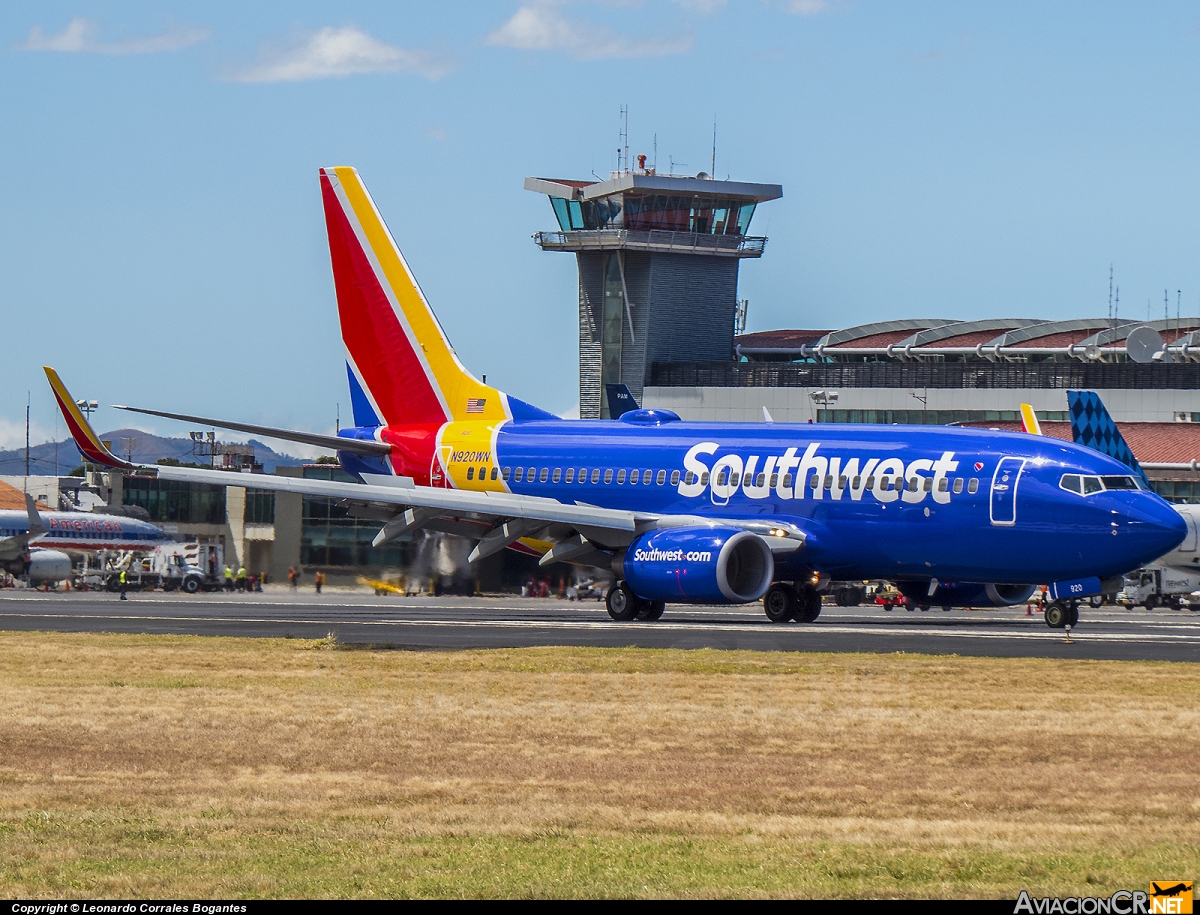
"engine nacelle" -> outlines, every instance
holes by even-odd
[[[929,582],[908,581],[898,583],[897,587],[912,603],[946,607],[1005,607],[1023,603],[1029,600],[1037,589],[1037,585],[996,584],[968,582],[939,582],[932,595],[929,595]]]
[[[70,557],[65,553],[53,550],[37,550],[31,553],[28,570],[28,577],[30,585],[53,584],[71,577],[72,569]]]
[[[680,603],[744,603],[759,599],[770,586],[774,575],[774,561],[770,548],[762,538],[750,532],[727,528],[690,527],[663,529],[638,536],[628,547],[616,570],[640,598]]]

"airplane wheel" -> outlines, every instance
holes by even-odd
[[[795,590],[788,584],[780,582],[772,585],[762,599],[765,613],[770,621],[774,623],[780,623],[787,622],[791,618],[798,608],[799,604]]]
[[[634,618],[639,609],[640,601],[626,583],[622,581],[614,585],[609,591],[606,598],[606,608],[611,618],[615,621],[628,621]]]
[[[1064,625],[1068,625],[1073,628],[1077,626],[1079,622],[1079,609],[1077,605],[1073,604],[1068,607],[1068,614],[1067,619]]]
[[[1067,618],[1067,608],[1061,603],[1053,602],[1046,606],[1044,612],[1044,619],[1047,626],[1051,628],[1064,628]]]
[[[820,614],[822,607],[822,596],[815,588],[808,587],[799,589],[798,594],[797,609],[794,613],[792,618],[801,623],[810,623],[816,620]]]
[[[646,621],[656,621],[661,618],[665,610],[666,605],[664,601],[645,601],[643,607],[637,614],[636,619]]]

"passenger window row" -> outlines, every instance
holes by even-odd
[[[599,484],[602,477],[604,485],[612,484],[614,477],[614,469],[586,468],[569,468],[505,467],[501,475],[505,482],[521,482]],[[660,486],[667,482],[667,470],[619,469],[615,473],[617,485],[649,485],[653,483]],[[912,477],[906,481],[898,476],[883,475],[877,479],[883,491],[901,490],[933,492],[933,477]],[[808,480],[811,490],[858,489],[864,483],[862,476],[839,476],[835,488],[833,475],[813,476]],[[938,482],[938,491],[961,494],[965,488],[970,495],[978,492],[979,480],[942,477]],[[717,476],[716,485],[736,487],[744,481],[739,473],[724,469]],[[768,485],[766,473],[758,473],[752,485],[757,488],[779,486],[779,474],[772,472]],[[678,486],[681,477],[680,470],[670,472],[670,486]],[[863,489],[874,490],[877,480],[876,476],[867,476]],[[794,474],[785,473],[782,481],[784,488],[793,487]],[[697,476],[689,470],[682,480],[688,485],[695,484]],[[709,484],[709,473],[700,474],[699,482],[703,487]],[[480,467],[478,479],[485,480],[486,468]],[[499,478],[497,468],[491,468],[491,480]],[[471,481],[473,468],[468,468],[467,479]]]
[[[614,479],[614,469],[586,468],[541,468],[505,467],[502,474],[504,481],[520,482],[598,484],[603,477],[603,484],[611,484]],[[616,484],[625,484],[627,480],[632,485],[663,485],[667,483],[669,473],[664,469],[655,470],[621,469],[615,472]],[[674,486],[678,485],[681,471],[675,470],[670,473],[670,485]],[[496,479],[494,468],[492,479]]]

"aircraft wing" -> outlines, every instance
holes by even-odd
[[[0,539],[0,560],[7,560],[14,559],[22,555],[27,551],[30,542],[46,532],[47,528],[38,511],[33,497],[26,492],[25,497],[27,511],[29,519],[29,527],[27,533]]]
[[[794,524],[778,520],[730,519],[637,512],[516,494],[415,486],[410,478],[364,474],[364,484],[260,474],[237,474],[225,471],[150,465],[135,465],[118,459],[101,443],[54,371],[45,369],[74,439],[90,461],[131,470],[152,471],[163,479],[284,492],[344,500],[355,515],[385,522],[373,543],[377,546],[423,528],[478,539],[470,560],[485,558],[521,540],[536,544],[543,564],[560,561],[607,566],[614,552],[626,546],[641,532],[659,528],[689,526],[720,526],[740,528],[762,535],[775,553],[791,552],[803,545],[807,535]],[[284,433],[296,440],[336,448],[389,449],[384,443]],[[285,430],[218,422],[197,417],[146,410],[134,411],[279,437]]]
[[[654,529],[685,526],[725,526],[748,530],[764,537],[774,553],[788,553],[802,546],[807,536],[798,526],[781,520],[727,519],[610,509],[581,503],[570,504],[543,497],[416,486],[404,478],[368,475],[368,482],[363,484],[259,474],[235,474],[225,471],[159,466],[153,468],[162,479],[287,492],[345,500],[362,507],[356,514],[385,522],[373,545],[378,546],[422,528],[460,535],[480,541],[471,555],[472,561],[491,555],[524,538],[549,546],[540,562],[566,561],[605,566],[612,557],[602,551],[623,549],[637,534]]]
[[[271,427],[194,416],[119,405],[111,405],[116,409],[188,422],[204,426],[210,426],[306,444],[333,450],[341,450],[370,455],[389,455],[392,449],[388,444],[371,440],[352,439],[315,433],[300,432]]]

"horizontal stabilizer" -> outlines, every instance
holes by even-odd
[[[204,426],[210,426],[330,449],[370,455],[387,455],[391,453],[391,445],[377,441],[354,439],[315,433],[299,432],[276,428],[152,410],[119,405],[111,405],[116,409],[188,422]]]

